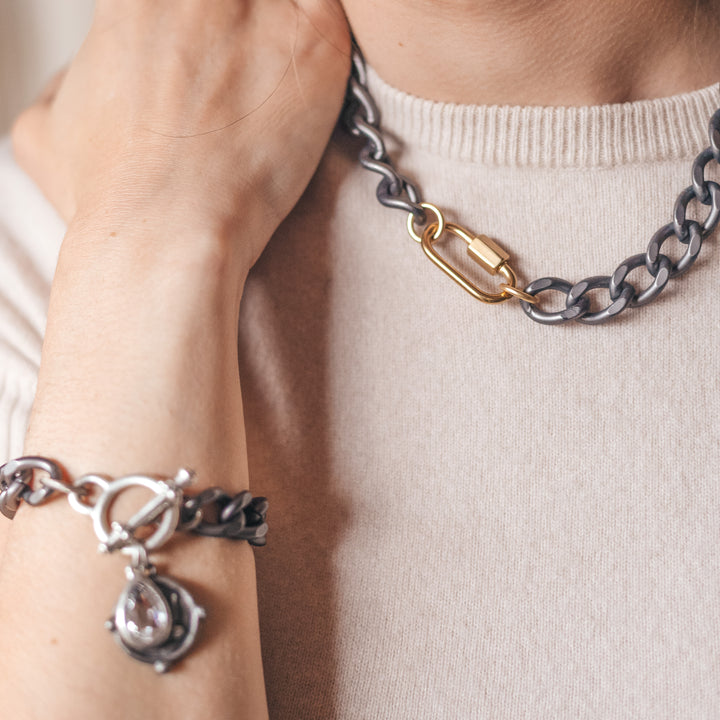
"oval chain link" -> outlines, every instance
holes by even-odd
[[[503,292],[518,298],[525,313],[536,322],[549,325],[562,324],[572,320],[586,324],[600,324],[618,316],[627,309],[646,305],[659,296],[670,280],[686,272],[697,259],[704,240],[715,230],[720,219],[720,184],[706,178],[706,170],[711,161],[720,165],[720,108],[709,120],[709,146],[698,154],[691,165],[691,185],[680,191],[673,208],[672,221],[658,230],[651,239],[644,253],[631,256],[622,262],[610,276],[598,276],[586,278],[574,284],[556,277],[547,277],[534,280],[522,291],[510,287]],[[365,62],[358,48],[354,45],[350,78],[343,116],[344,122],[350,133],[366,140],[359,159],[362,167],[381,175],[376,193],[380,204],[409,213],[408,228],[413,238],[419,240],[422,234],[416,231],[414,224],[424,225],[428,222],[426,208],[436,215],[435,206],[424,202],[417,186],[395,169],[387,152],[380,123],[380,112],[368,89]],[[553,312],[542,310],[528,299],[550,290],[565,293],[565,309]],[[684,255],[675,263],[661,251],[662,245],[672,237],[685,246]],[[610,299],[606,306],[596,311],[590,311],[589,291],[606,289]],[[643,266],[651,279],[645,288],[639,290],[627,280],[629,273]],[[688,206],[694,201],[708,208],[705,219],[688,218]]]
[[[54,492],[60,492],[69,496],[77,491],[68,481],[62,468],[56,463],[46,458],[34,456],[27,456],[7,462],[0,467],[0,513],[12,519],[23,501],[33,506],[38,506],[47,501]]]

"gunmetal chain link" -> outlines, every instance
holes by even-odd
[[[425,211],[421,206],[420,193],[413,183],[395,170],[388,155],[380,126],[380,114],[376,104],[367,87],[367,76],[365,62],[358,48],[354,44],[352,58],[352,70],[348,85],[348,92],[344,109],[344,122],[351,134],[365,138],[367,142],[360,154],[360,161],[363,167],[382,176],[376,191],[378,201],[386,207],[398,209],[413,215],[418,224],[424,224],[426,219]]]
[[[691,184],[679,193],[673,208],[672,221],[659,229],[652,237],[644,253],[633,255],[622,262],[611,275],[589,277],[574,283],[555,277],[545,277],[533,281],[523,291],[533,297],[550,290],[565,293],[565,308],[555,312],[542,311],[538,306],[520,298],[523,310],[534,321],[547,325],[563,324],[570,320],[586,324],[600,324],[618,316],[627,309],[646,305],[660,295],[670,280],[686,272],[698,257],[704,240],[714,231],[720,219],[720,185],[706,176],[707,166],[711,163],[720,164],[720,108],[709,120],[709,146],[698,154],[691,166]],[[427,223],[420,190],[409,179],[398,173],[387,153],[380,124],[380,113],[367,87],[367,75],[365,62],[358,48],[354,44],[351,71],[343,116],[346,126],[351,134],[365,138],[366,143],[360,153],[360,162],[365,168],[382,176],[377,188],[377,198],[383,205],[412,214],[418,226]],[[604,288],[609,294],[609,302],[601,309],[591,312],[588,292]],[[663,244],[673,237],[686,249],[677,263],[661,251]],[[627,280],[629,273],[643,266],[650,276],[646,287],[639,289]],[[694,200],[709,209],[704,220],[688,217],[688,207]]]
[[[244,491],[234,496],[228,494],[218,487],[211,487],[194,496],[184,499],[178,529],[190,531],[200,535],[241,540],[245,540],[254,546],[266,546],[268,526],[265,520],[268,508],[268,500],[263,497],[253,497],[249,491]]]

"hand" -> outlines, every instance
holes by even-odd
[[[174,228],[215,234],[236,241],[247,268],[254,262],[271,233],[295,204],[317,166],[340,109],[349,65],[349,34],[344,15],[337,0],[122,0],[98,0],[92,29],[73,63],[38,102],[19,117],[12,134],[18,159],[66,220],[103,217],[141,219],[163,233],[162,242],[169,242]]]

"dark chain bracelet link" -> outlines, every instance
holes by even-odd
[[[268,502],[265,497],[253,497],[249,491],[244,491],[233,496],[229,495],[219,487],[211,487],[194,496],[184,498],[177,530],[192,532],[196,534],[212,537],[222,537],[234,540],[244,540],[257,547],[266,545],[268,527],[266,521]]]
[[[421,238],[415,232],[410,234],[417,240],[422,240],[423,248],[435,263],[469,292],[484,302],[497,302],[518,298],[526,314],[537,323],[554,325],[573,320],[586,324],[600,324],[618,316],[627,309],[646,305],[658,297],[667,286],[669,281],[685,273],[697,259],[704,241],[715,229],[720,219],[720,185],[707,177],[708,165],[720,165],[720,109],[715,112],[709,122],[709,146],[700,152],[691,164],[691,184],[679,193],[674,205],[671,221],[654,233],[645,252],[626,258],[611,274],[589,277],[574,283],[555,277],[546,277],[535,280],[521,291],[512,285],[500,284],[502,292],[494,295],[482,292],[456,269],[432,256],[428,246],[442,234],[444,228],[458,228],[450,223],[444,224],[444,218],[436,207],[423,202],[419,188],[395,169],[386,149],[380,122],[380,113],[368,88],[366,66],[359,49],[355,45],[352,57],[352,67],[343,115],[344,123],[351,134],[366,139],[359,157],[362,167],[381,175],[376,194],[380,204],[411,214],[408,228],[412,231],[412,222],[425,227]],[[552,289],[565,294],[565,309],[553,312],[543,310],[537,305],[538,296]],[[609,300],[601,310],[591,310],[589,292],[602,288],[608,292]],[[675,262],[662,251],[664,244],[672,238],[684,249],[681,258]],[[645,286],[639,289],[627,279],[631,271],[644,267],[649,276]],[[704,218],[697,219],[690,216],[688,209],[692,201],[708,208]],[[483,261],[483,267],[492,274],[503,271],[508,255],[489,268]],[[429,222],[425,209],[431,209],[437,218],[437,222]],[[469,251],[473,243],[482,241],[468,234]]]

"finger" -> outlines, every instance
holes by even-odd
[[[55,98],[60,87],[67,73],[67,67],[64,67],[56,73],[44,87],[40,93],[36,101],[37,103],[46,105],[51,103]]]
[[[11,133],[14,154],[17,162],[34,181],[65,220],[69,220],[75,212],[74,199],[69,193],[69,185],[62,182],[62,176],[53,165],[55,161],[50,124],[51,104],[43,102],[31,106],[18,116],[13,126]]]
[[[49,110],[49,104],[42,102],[30,106],[17,117],[11,131],[14,154],[17,161],[31,176],[35,177],[37,165],[45,149]]]
[[[11,133],[15,157],[18,162],[33,178],[37,179],[40,161],[47,149],[49,130],[49,119],[50,109],[68,69],[64,68],[55,74],[43,88],[33,104],[20,114],[16,119],[12,128]]]

